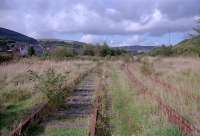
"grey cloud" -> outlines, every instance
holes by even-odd
[[[159,9],[171,19],[181,18],[184,17],[189,17],[196,16],[200,15],[200,5],[199,0],[165,0],[167,1],[162,1],[158,6]]]
[[[1,0],[0,9],[0,26],[9,28],[23,33],[40,37],[52,37],[57,34],[81,33],[86,34],[95,34],[99,35],[110,34],[128,35],[148,33],[154,35],[161,35],[167,33],[169,30],[173,32],[186,32],[191,30],[194,25],[194,16],[200,16],[200,11],[199,0],[72,0],[58,0],[60,1],[51,0]],[[155,15],[156,10],[159,14]]]

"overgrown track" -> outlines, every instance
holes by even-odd
[[[96,136],[96,130],[97,120],[97,116],[99,108],[99,96],[97,96],[94,109],[93,114],[92,112],[90,123],[89,136]]]
[[[123,67],[128,77],[133,83],[135,87],[139,90],[139,93],[150,97],[155,100],[156,100],[159,105],[160,109],[167,115],[169,121],[176,125],[181,129],[184,134],[188,135],[199,136],[200,134],[200,130],[198,129],[189,122],[174,109],[166,103],[158,96],[150,92],[146,91],[147,89],[142,82],[141,83],[130,69],[128,64],[127,64]]]
[[[88,116],[91,114],[93,106],[92,103],[93,102],[92,100],[94,97],[95,86],[96,86],[93,82],[95,81],[94,77],[95,77],[94,73],[91,74],[91,70],[92,72],[94,68],[86,72],[81,75],[81,77],[75,80],[75,84],[76,86],[78,82],[79,83],[77,87],[76,87],[73,85],[68,88],[75,88],[72,94],[72,96],[66,99],[66,103],[64,104],[68,105],[69,108],[63,112],[61,110],[57,112],[57,116],[58,114],[63,115],[68,117],[71,116],[76,116],[83,117]],[[30,115],[21,120],[17,128],[16,128],[7,136],[19,136],[23,135],[23,132],[31,123],[41,121],[42,117],[43,119],[43,114],[48,112],[49,108],[48,103],[44,103],[39,106],[38,106],[37,110]]]
[[[66,98],[65,103],[66,108],[61,108],[50,117],[50,122],[48,119],[44,124],[45,126],[49,128],[63,128],[67,129],[80,128],[89,130],[88,135],[93,136],[94,136],[95,132],[96,124],[96,118],[98,103],[98,97],[96,97],[97,84],[96,77],[97,76],[95,73],[91,73],[83,79],[76,87],[70,97]],[[56,121],[51,121],[56,119],[63,119],[63,121],[62,122]],[[84,120],[89,120],[87,121],[82,121]]]
[[[148,75],[150,76],[146,76],[155,83],[162,86],[166,89],[171,92],[178,92],[182,91],[180,92],[189,98],[191,98],[195,100],[200,100],[200,97],[199,96],[195,96],[188,92],[189,91],[184,90],[180,90],[175,86],[162,79],[157,76],[152,75]],[[134,68],[134,64],[131,64],[131,67]]]
[[[176,88],[176,87],[171,84],[167,82],[162,79],[158,78],[160,77],[153,76],[149,76],[150,79],[156,83],[161,85],[167,89],[168,90],[172,92],[176,92],[180,91],[180,90]],[[183,91],[182,89],[181,93],[188,97],[193,99],[196,100],[200,100],[200,97],[199,96],[195,96],[189,93],[187,92],[189,91]]]
[[[22,120],[16,129],[15,129],[8,135],[11,136],[21,136],[23,131],[27,128],[30,124],[31,123],[37,120],[40,120],[41,119],[41,115],[46,112],[47,112],[48,108],[48,104],[46,103],[42,104],[41,104],[38,109],[39,110],[37,110],[29,116]]]

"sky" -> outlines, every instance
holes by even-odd
[[[70,40],[76,40],[89,43],[107,42],[111,46],[142,45],[148,45],[175,44],[188,37],[192,30],[196,25],[196,21],[200,16],[200,0],[1,0],[0,5],[0,27],[8,28],[38,39],[47,38]]]

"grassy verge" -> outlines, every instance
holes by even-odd
[[[29,98],[19,101],[5,104],[3,108],[0,113],[0,130],[2,134],[5,134],[10,132],[13,128],[17,127],[22,118],[27,115],[31,113],[32,111],[32,107],[33,107],[40,103],[42,99],[42,96],[38,95],[36,95]]]
[[[175,127],[167,122],[164,115],[162,114],[158,108],[158,106],[155,102],[155,101],[137,94],[137,90],[131,87],[126,76],[125,75],[118,67],[113,67],[112,70],[112,83],[110,86],[110,90],[112,94],[113,115],[112,120],[113,129],[112,131],[113,135],[120,136],[133,136],[131,135],[140,136],[181,136],[181,134],[179,130]]]
[[[43,134],[42,134],[38,136],[86,136],[88,134],[87,129],[77,128],[70,129],[60,128],[48,128],[46,129],[45,129]]]

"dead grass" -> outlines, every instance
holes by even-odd
[[[149,77],[145,75],[140,72],[141,63],[136,63],[132,64],[132,70],[148,89],[148,91],[150,91],[158,95],[162,98],[170,105],[174,108],[182,115],[187,119],[193,124],[198,127],[200,124],[200,99],[196,98],[197,96],[200,98],[200,89],[199,91],[200,86],[199,81],[200,83],[200,76],[199,72],[200,68],[200,63],[199,59],[195,58],[149,58],[151,62],[152,62],[154,66],[155,72],[153,75],[154,77],[156,76],[161,79],[170,84],[175,88],[178,88],[176,89],[168,89],[162,85],[151,80]],[[193,97],[190,96],[195,96]]]
[[[4,118],[2,118],[0,124],[0,131],[2,134],[6,134],[16,126],[22,117],[26,115],[32,108],[46,101],[46,100],[42,92],[34,88],[35,81],[31,80],[30,79],[29,71],[34,71],[40,74],[42,74],[50,68],[54,69],[56,73],[60,73],[66,76],[65,83],[67,85],[73,83],[75,79],[79,78],[81,74],[87,71],[96,65],[96,63],[91,61],[81,61],[77,60],[61,61],[54,61],[46,60],[42,61],[35,58],[30,59],[23,59],[18,62],[13,62],[8,64],[0,65],[0,104],[0,116]]]
[[[122,62],[110,62],[110,64],[105,66],[104,71],[108,74],[107,78],[108,77],[106,81],[108,86],[107,90],[108,92],[112,97],[111,96],[112,104],[112,116],[111,120],[112,130],[112,135],[116,135],[131,136],[131,135],[138,136],[146,136],[150,135],[157,136],[169,136],[167,135],[179,136],[181,135],[179,130],[168,122],[164,114],[160,111],[157,103],[153,100],[148,97],[144,97],[144,96],[138,94],[138,91],[132,83],[124,72],[120,70],[120,64],[122,64]]]

